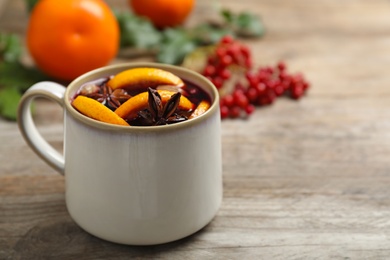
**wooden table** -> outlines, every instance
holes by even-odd
[[[258,109],[249,120],[225,120],[222,124],[224,195],[222,207],[212,223],[198,233],[179,241],[158,246],[138,247],[113,244],[94,237],[81,230],[70,218],[65,206],[64,191],[64,179],[35,155],[22,138],[14,122],[0,121],[0,259],[126,259],[130,258],[197,259],[390,259],[390,72],[390,2],[386,0],[354,1],[322,0],[317,1],[303,0],[284,1],[264,0],[220,0],[219,4],[235,10],[249,10],[261,16],[267,28],[267,35],[260,40],[247,42],[254,53],[256,65],[273,65],[279,60],[285,60],[291,71],[302,71],[312,84],[309,94],[298,102],[280,98],[273,106]],[[62,123],[61,108],[49,102],[42,101],[38,104],[36,121],[43,135],[60,151],[62,146]],[[27,20],[21,0],[1,1],[0,30],[24,33]],[[211,14],[214,1],[197,0],[196,8],[188,21],[189,26]],[[126,6],[126,1],[107,1],[113,6]]]

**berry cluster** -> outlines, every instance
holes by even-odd
[[[224,36],[220,41],[216,48],[214,53],[208,57],[206,66],[203,71],[203,75],[210,79],[213,84],[219,89],[223,87],[225,82],[230,79],[232,75],[231,71],[231,67],[240,67],[246,69],[250,69],[252,66],[251,54],[248,47],[236,41],[230,36]]]
[[[221,97],[220,105],[221,111],[221,118],[235,118],[248,116],[254,112],[256,106],[263,106],[272,104],[278,96],[287,96],[294,99],[298,99],[304,95],[310,84],[305,79],[302,74],[288,74],[285,62],[279,62],[275,67],[261,67],[256,70],[252,69],[252,61],[250,51],[248,47],[234,40],[229,36],[224,36],[221,40],[213,54],[208,57],[207,63],[202,74],[209,78],[214,85],[219,89],[220,93],[224,93]],[[236,79],[232,76],[232,71],[238,71],[243,76]],[[226,86],[231,86],[226,92]]]

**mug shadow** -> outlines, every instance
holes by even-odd
[[[111,259],[124,257],[129,258],[144,257],[151,258],[167,256],[174,251],[188,250],[199,237],[203,233],[208,231],[209,224],[199,231],[189,236],[179,240],[163,244],[148,246],[133,246],[113,243],[101,239],[91,235],[82,229],[69,217],[65,217],[54,221],[48,221],[42,222],[30,229],[15,245],[12,250],[11,259],[94,259],[107,258]]]

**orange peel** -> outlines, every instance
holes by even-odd
[[[161,69],[153,68],[133,68],[121,72],[117,74],[107,82],[107,85],[114,90],[118,88],[123,88],[128,90],[147,89],[148,86],[154,88],[160,85],[165,85],[184,86],[184,82],[177,76],[170,72]]]
[[[98,101],[94,99],[85,96],[79,95],[73,100],[72,104],[78,111],[87,116],[94,119],[102,122],[114,124],[118,125],[129,126],[129,124],[122,118],[105,106]]]
[[[133,119],[137,117],[137,113],[142,110],[148,108],[148,92],[143,92],[137,95],[136,95],[129,99],[115,110],[115,113],[120,117],[124,119]],[[193,110],[194,106],[192,102],[182,95],[179,102],[178,109],[186,111]],[[157,90],[161,97],[162,103],[164,106],[171,97],[175,92],[164,90]]]
[[[197,107],[190,116],[189,119],[191,119],[199,116],[203,114],[209,109],[211,105],[210,102],[206,101],[207,100],[202,100]]]

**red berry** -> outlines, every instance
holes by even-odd
[[[276,84],[275,80],[270,79],[265,82],[268,88],[273,88],[271,89],[275,88]]]
[[[231,56],[225,55],[221,58],[221,62],[220,60],[222,66],[226,67],[232,64],[233,60]]]
[[[257,75],[258,75],[259,82],[260,81],[264,82],[267,81],[270,77],[271,75],[267,72],[263,70],[260,70]]]
[[[262,83],[258,83],[255,87],[255,88],[257,91],[259,95],[260,95],[266,91],[267,87],[264,83],[260,82]]]
[[[284,71],[280,71],[278,77],[281,81],[285,80],[288,76],[288,74]]]
[[[304,93],[303,85],[301,84],[296,84],[298,85],[294,85],[291,90],[291,97],[294,99],[299,99]]]
[[[230,108],[231,107],[234,105],[234,99],[232,95],[230,94],[227,95],[222,98],[222,100],[223,104],[228,107]]]
[[[245,93],[244,89],[237,87],[239,88],[236,88],[233,92],[233,97],[236,98],[238,96],[244,96],[245,94]]]
[[[310,86],[310,84],[309,83],[305,81],[304,83],[303,81],[303,88],[305,92]]]
[[[263,94],[259,96],[259,100],[258,101],[260,105],[269,105],[273,103],[276,97],[276,96],[273,90],[271,89],[267,89]]]
[[[207,59],[207,63],[210,64],[215,64],[217,60],[215,56],[213,54],[211,57],[210,55]]]
[[[245,108],[249,103],[248,98],[243,94],[241,93],[239,94],[235,92],[233,95],[234,99],[234,101],[235,105],[240,106],[238,107]]]
[[[216,70],[215,66],[211,65],[207,65],[204,70],[204,73],[202,73],[206,76],[211,76],[215,74]]]
[[[282,61],[281,61],[277,64],[277,68],[280,70],[278,71],[285,71],[286,67],[286,64]]]
[[[229,115],[229,108],[226,106],[221,106],[220,109],[221,118],[224,119],[222,118],[227,118]]]
[[[291,87],[291,83],[290,78],[285,78],[281,83],[285,90],[287,90]]]
[[[248,81],[250,86],[253,87],[254,87],[258,84],[259,80],[258,75],[254,73],[249,71],[245,74],[245,78],[246,77]]]
[[[247,98],[248,98],[251,103],[255,103],[257,101],[258,97],[258,91],[254,88],[249,88],[246,93]]]
[[[234,87],[234,90],[239,90],[243,92],[245,92],[246,88],[245,87],[241,82],[237,82]]]
[[[248,69],[252,67],[252,60],[250,57],[246,59],[245,62],[244,66],[248,68]]]
[[[247,114],[248,115],[252,114],[255,110],[255,106],[251,104],[249,104],[245,109],[245,111]]]
[[[231,72],[227,69],[222,69],[224,70],[220,70],[218,74],[221,78],[225,80],[230,78],[231,76]]]
[[[225,48],[219,47],[221,48],[217,48],[216,53],[217,57],[220,59],[221,59],[225,56],[226,56],[227,51],[226,50]]]
[[[274,91],[277,96],[281,96],[284,92],[285,91],[284,86],[280,83],[278,84],[274,87]]]
[[[224,44],[228,44],[232,43],[234,39],[233,38],[231,35],[226,35],[222,37],[220,41],[220,42]]]
[[[304,77],[300,74],[295,74],[297,75],[293,75],[291,78],[291,80],[293,84],[297,83],[302,82],[303,78]]]
[[[273,74],[274,73],[274,69],[272,67],[268,66],[269,67],[265,67],[264,70],[269,74]]]
[[[255,73],[251,71],[247,71],[245,74],[246,79],[249,81],[251,79],[255,78],[256,76],[256,74]]]
[[[248,59],[249,57],[250,59],[250,51],[248,47],[244,45],[241,45],[240,48],[240,50],[244,57]]]
[[[241,108],[237,106],[235,106],[231,108],[229,112],[230,117],[235,118],[239,117],[241,113]]]
[[[232,45],[234,44],[230,45],[228,49],[227,50],[227,54],[231,56],[233,60],[234,61],[238,63],[239,63],[240,59],[240,50],[239,46],[235,45],[237,44]]]
[[[212,83],[214,84],[217,89],[218,89],[222,88],[223,84],[223,79],[220,77],[216,77],[212,79]]]

